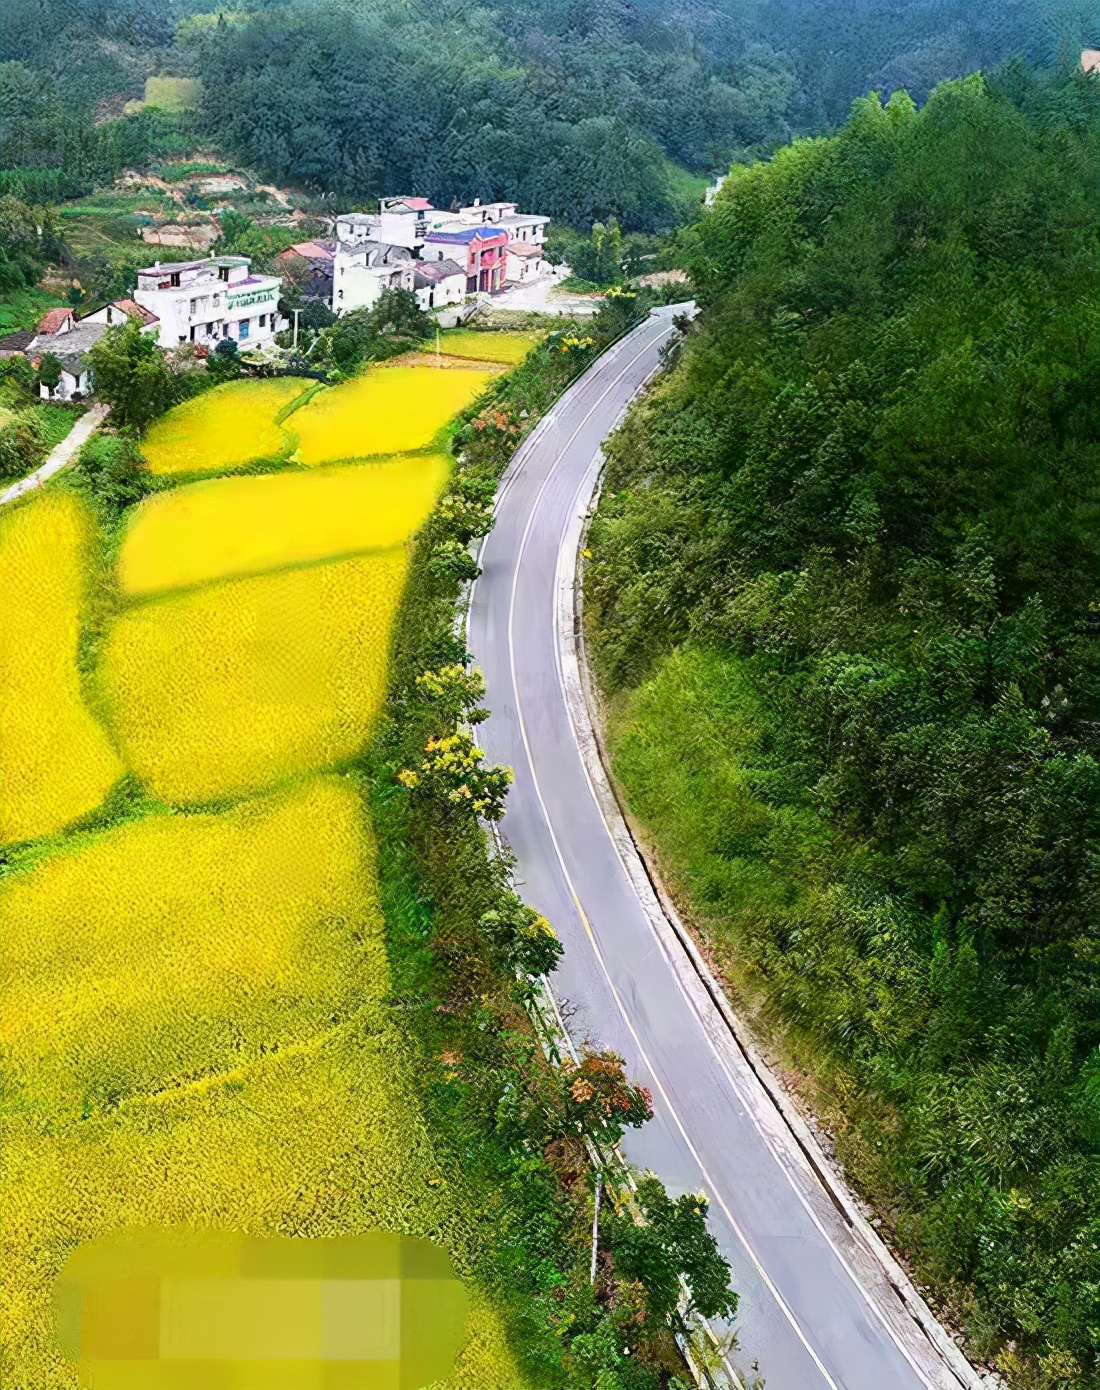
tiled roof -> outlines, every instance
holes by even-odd
[[[332,260],[336,247],[336,243],[316,240],[312,240],[294,244],[287,250],[307,260]]]
[[[75,317],[72,308],[58,307],[50,310],[42,317],[37,326],[37,334],[57,334],[67,320]]]
[[[130,298],[120,298],[106,304],[102,304],[82,315],[77,325],[85,323],[95,314],[99,313],[108,307],[116,309],[127,317],[136,321],[143,326],[160,322],[159,316]]]
[[[437,261],[430,261],[416,262],[416,279],[428,283],[437,283],[454,276],[461,276],[465,279],[465,270],[451,259],[444,259]]]
[[[490,223],[471,226],[459,224],[446,224],[441,228],[431,231],[425,239],[429,242],[439,242],[453,244],[467,244],[476,240],[508,239],[506,231]]]
[[[131,318],[146,326],[160,321],[159,316],[130,298],[122,298],[113,302],[113,307],[117,308]]]
[[[84,366],[84,355],[107,331],[105,325],[82,323],[69,332],[61,335],[38,334],[28,346],[28,356],[36,360],[49,353],[55,356],[70,371]]]
[[[0,339],[0,352],[22,352],[36,336],[34,330],[24,330],[15,331],[5,336]]]

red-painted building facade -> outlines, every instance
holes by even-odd
[[[469,226],[451,224],[430,232],[425,241],[422,255],[424,260],[461,259],[457,249],[465,246],[466,258],[467,293],[484,292],[492,293],[504,287],[506,272],[506,255],[509,236],[505,229],[493,229],[491,225]]]

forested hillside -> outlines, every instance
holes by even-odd
[[[205,96],[186,129],[274,177],[353,200],[413,189],[438,201],[508,196],[580,227],[614,214],[627,229],[658,229],[677,223],[699,198],[700,177],[726,168],[732,158],[844,120],[850,100],[874,88],[907,87],[919,101],[935,82],[1021,54],[1041,66],[1074,61],[1093,20],[1079,0],[1006,0],[979,8],[966,1],[844,4],[803,0],[586,0],[447,0],[409,5],[392,0],[236,0],[216,8],[207,0],[8,0],[0,9],[0,61],[23,65],[8,74],[0,107],[0,166],[53,171],[68,192],[78,174],[86,184],[167,137],[152,114],[92,127],[142,95],[144,77],[160,72],[201,77]],[[17,140],[6,123],[31,131]]]
[[[712,209],[683,239],[703,315],[674,372],[628,421],[610,450],[607,488],[591,535],[585,609],[611,713],[613,761],[629,801],[738,995],[831,1125],[844,1164],[972,1341],[1026,1388],[1100,1386],[1100,272],[1100,83],[1080,75],[1045,85],[1021,70],[942,84],[919,112],[905,95],[861,101],[836,137],[798,141],[767,162],[736,169]]]

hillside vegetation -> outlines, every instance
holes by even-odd
[[[978,8],[964,0],[895,4],[872,0],[854,10],[833,0],[673,0],[589,0],[442,0],[431,5],[382,0],[250,0],[212,8],[207,0],[86,0],[7,0],[0,15],[0,172],[0,186],[35,198],[73,196],[106,181],[121,167],[213,143],[234,159],[312,192],[333,192],[344,202],[415,190],[448,207],[452,199],[508,197],[580,227],[615,216],[627,231],[671,227],[699,200],[699,176],[725,169],[731,158],[843,120],[852,98],[904,85],[920,100],[937,81],[1021,55],[1038,65],[1072,62],[1091,35],[1092,14],[1076,0],[1027,0]],[[128,103],[145,97],[145,108],[123,117]]]
[[[993,83],[977,76],[940,85],[920,112],[904,94],[860,100],[836,137],[796,142],[769,162],[736,168],[713,208],[682,240],[704,315],[673,373],[629,419],[610,449],[607,486],[592,534],[585,602],[598,668],[610,700],[613,760],[629,801],[737,992],[826,1114],[845,1166],[981,1353],[1029,1388],[1100,1385],[1100,316],[1100,85],[1080,75],[1044,85],[1013,68]]]

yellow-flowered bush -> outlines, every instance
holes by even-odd
[[[248,803],[224,814],[152,816],[91,837],[0,883],[0,1045],[9,1082],[32,1092],[45,1121],[113,1106],[125,1098],[232,1068],[251,1057],[310,1037],[386,992],[388,973],[374,888],[373,849],[355,784],[348,778],[319,777],[281,795]]]
[[[312,384],[308,380],[288,377],[232,381],[205,392],[175,407],[151,426],[143,442],[141,451],[155,474],[188,474],[220,471],[242,466],[253,460],[281,456],[289,447],[290,439],[275,418]]]
[[[49,835],[96,808],[123,769],[105,734],[83,703],[77,661],[87,564],[92,538],[92,523],[84,506],[73,496],[46,495],[11,510],[0,523],[0,781],[0,842]]]
[[[53,1281],[74,1246],[126,1225],[226,1226],[252,1234],[323,1236],[385,1228],[438,1241],[450,1250],[460,1273],[478,1238],[476,1218],[463,1215],[438,1164],[414,1097],[414,1082],[401,1061],[401,1038],[389,1028],[364,1017],[314,1041],[192,1086],[127,1103],[114,1115],[93,1119],[59,1134],[43,1136],[21,1117],[11,1119],[5,1143],[5,1177],[0,1213],[0,1322],[5,1328],[5,1382],[24,1390],[76,1390],[75,1374],[56,1351],[49,1313]],[[467,1343],[449,1385],[456,1390],[511,1390],[522,1385],[495,1317],[475,1300]]]
[[[483,331],[472,329],[453,329],[440,334],[439,343],[441,354],[474,360],[514,365],[523,360],[530,350],[540,342],[545,335],[539,332]]]
[[[446,422],[478,395],[494,374],[490,371],[457,371],[424,367],[392,367],[378,367],[337,387],[319,393],[289,417],[287,426],[297,437],[296,457],[305,464],[314,465],[350,458],[414,450],[427,446]]]
[[[148,498],[132,516],[118,557],[119,584],[126,594],[138,595],[399,545],[427,516],[446,478],[449,463],[443,455],[418,455],[374,464],[342,465],[253,477],[236,477],[200,482]]]
[[[312,770],[340,764],[355,755],[367,739],[384,697],[391,625],[407,565],[403,549],[219,584],[147,602],[125,613],[104,640],[102,678],[115,729],[137,775],[158,795],[180,805],[246,794]]]

